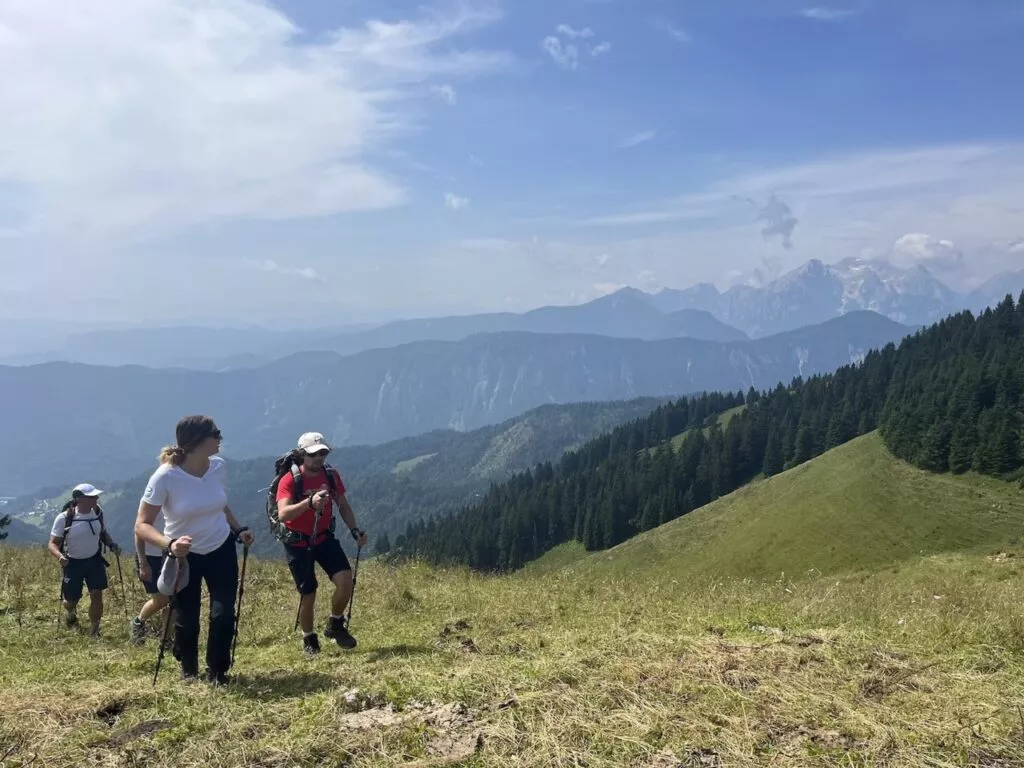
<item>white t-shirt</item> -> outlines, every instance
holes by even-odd
[[[99,552],[101,527],[98,515],[95,511],[81,513],[75,512],[72,519],[72,523],[66,537],[63,549],[67,557],[74,559],[88,559]],[[61,512],[55,519],[51,531],[51,535],[57,537],[63,537],[66,520],[65,513]]]
[[[208,554],[222,545],[232,532],[223,511],[227,504],[226,481],[226,463],[222,457],[211,457],[208,471],[201,479],[169,463],[161,465],[152,475],[141,500],[149,504],[162,507],[164,522],[164,534],[172,539],[187,535],[192,537],[191,551],[197,554]]]

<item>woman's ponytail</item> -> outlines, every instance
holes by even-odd
[[[162,449],[159,459],[160,464],[170,463],[174,466],[179,466],[184,460],[186,456],[185,450],[178,446],[167,446]]]

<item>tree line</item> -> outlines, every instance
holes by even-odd
[[[607,548],[696,509],[760,476],[771,476],[802,463],[867,432],[878,430],[894,455],[933,472],[976,472],[1003,477],[1024,468],[1022,394],[1024,390],[1024,293],[1015,305],[1012,296],[976,317],[969,312],[958,313],[895,344],[889,344],[832,373],[797,379],[764,392],[706,393],[680,399],[565,454],[557,463],[546,462],[490,488],[479,503],[409,525],[393,543],[392,556],[422,558],[436,564],[466,564],[478,570],[512,570],[565,542],[576,539],[591,551]],[[729,421],[716,417],[731,410]]]

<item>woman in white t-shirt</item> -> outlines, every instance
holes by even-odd
[[[89,615],[91,624],[90,635],[98,636],[103,610],[103,592],[108,586],[105,561],[100,548],[105,545],[118,555],[121,551],[106,531],[98,501],[102,491],[90,484],[84,483],[73,488],[71,500],[66,503],[53,522],[48,550],[60,563],[63,571],[61,597],[66,613],[65,622],[68,627],[78,626],[77,605],[83,595],[83,586],[88,588],[90,598]]]
[[[198,415],[183,418],[176,426],[176,445],[164,449],[160,457],[160,466],[152,475],[143,494],[135,526],[136,535],[142,540],[160,548],[164,557],[188,558],[189,580],[175,598],[175,635],[173,654],[180,664],[183,678],[191,681],[198,677],[199,618],[203,581],[207,584],[210,600],[209,626],[206,651],[207,679],[217,685],[227,684],[234,627],[234,611],[238,578],[237,540],[249,546],[255,540],[252,532],[238,523],[227,503],[225,461],[218,456],[222,435],[211,418]],[[153,526],[161,512],[164,520],[163,534]]]

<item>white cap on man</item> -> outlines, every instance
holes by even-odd
[[[72,491],[79,493],[84,496],[91,497],[97,497],[101,495],[103,491],[88,483],[83,483],[76,486]]]
[[[323,435],[318,432],[306,432],[298,439],[298,448],[311,455],[321,452],[330,452],[331,448],[327,443]]]

